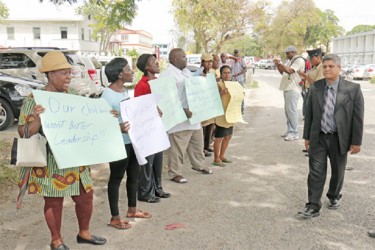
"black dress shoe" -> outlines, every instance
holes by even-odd
[[[305,207],[300,211],[296,214],[299,215],[300,215],[308,211],[309,207],[305,206],[307,207]]]
[[[328,207],[329,209],[334,210],[338,209],[340,205],[340,200],[338,199],[329,199],[329,203],[330,203]]]
[[[320,215],[319,209],[308,208],[308,209],[299,215],[299,217],[306,219],[310,219],[314,217],[316,217]]]
[[[151,203],[156,203],[160,202],[160,199],[157,197],[152,197],[148,199],[142,198],[138,198],[139,202],[140,201]]]
[[[161,192],[163,193],[156,193],[156,196],[160,198],[168,198],[172,195],[171,194],[166,192]]]
[[[373,238],[375,238],[375,229],[371,230],[369,230],[368,233],[369,236]]]
[[[77,238],[77,242],[81,244],[82,243],[90,244],[95,245],[103,245],[108,241],[103,237],[99,236],[91,235],[91,239],[86,239],[82,238],[78,233]]]
[[[211,153],[206,151],[207,152],[204,152],[205,157],[210,157],[212,154]]]
[[[51,250],[69,250],[69,247],[67,246],[63,243],[59,245],[59,246],[55,248],[51,242],[51,245],[50,246]]]

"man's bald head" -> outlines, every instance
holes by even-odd
[[[187,60],[186,55],[183,49],[179,48],[174,48],[176,49],[172,49],[169,54],[169,62],[177,68],[181,70],[185,68],[187,64]]]
[[[225,64],[227,59],[227,54],[226,53],[222,53],[220,54],[221,62]]]

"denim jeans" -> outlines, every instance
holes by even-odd
[[[287,90],[289,91],[284,91],[284,105],[285,113],[287,121],[287,133],[290,134],[294,135],[298,135],[298,114],[297,107],[300,94],[299,92],[292,90]]]

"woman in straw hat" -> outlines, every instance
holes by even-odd
[[[62,213],[64,197],[70,196],[73,200],[75,204],[75,208],[78,221],[79,231],[77,235],[77,242],[98,245],[102,245],[106,243],[106,239],[99,236],[92,235],[89,230],[89,225],[93,209],[93,182],[90,175],[90,169],[86,166],[58,169],[54,156],[47,145],[47,167],[21,168],[20,175],[20,185],[21,191],[18,202],[18,208],[23,194],[27,189],[28,193],[41,195],[44,199],[44,211],[45,219],[50,230],[52,240],[50,245],[51,249],[64,250],[70,249],[64,243],[61,235]],[[44,91],[58,92],[70,94],[77,94],[72,88],[68,88],[71,80],[71,66],[62,52],[58,51],[50,51],[42,58],[41,73],[45,73],[48,80],[48,84],[44,87]],[[18,132],[23,138],[26,126],[30,136],[39,133],[43,134],[43,129],[41,121],[40,114],[44,112],[44,108],[40,105],[36,105],[34,98],[31,94],[25,100],[20,112]]]

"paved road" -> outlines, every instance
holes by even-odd
[[[375,240],[366,236],[367,229],[375,225],[375,184],[373,170],[375,155],[375,122],[373,109],[374,87],[367,83],[363,84],[366,105],[365,134],[362,154],[349,157],[348,168],[343,195],[343,201],[340,209],[333,211],[327,209],[327,199],[322,199],[323,207],[320,217],[305,221],[297,220],[294,215],[305,205],[307,192],[306,179],[308,171],[307,159],[302,152],[303,140],[285,143],[279,135],[285,131],[285,123],[282,94],[277,88],[280,77],[275,71],[267,71],[257,70],[253,78],[259,82],[259,89],[247,90],[245,119],[249,123],[235,125],[234,135],[229,147],[228,156],[235,162],[224,168],[214,167],[213,175],[203,175],[190,169],[189,165],[185,165],[184,174],[190,182],[186,184],[177,184],[170,181],[164,176],[164,189],[172,193],[172,197],[157,204],[138,203],[138,207],[150,211],[154,216],[148,220],[136,219],[131,230],[117,231],[106,226],[110,218],[106,193],[106,183],[108,176],[108,168],[104,165],[94,167],[92,172],[95,180],[95,205],[91,228],[92,232],[109,238],[105,246],[89,246],[79,245],[74,241],[77,230],[72,201],[66,199],[62,230],[65,242],[72,249],[222,249],[375,249]],[[42,213],[42,199],[34,196],[27,196],[23,208],[19,211],[15,212],[15,191],[7,201],[0,204],[0,249],[48,249],[49,237]],[[165,230],[165,226],[173,223],[181,223],[185,227],[173,230]],[[121,214],[125,215],[126,205],[125,192],[121,192]],[[299,127],[301,132],[303,123],[301,118]],[[205,163],[210,166],[212,158]]]

